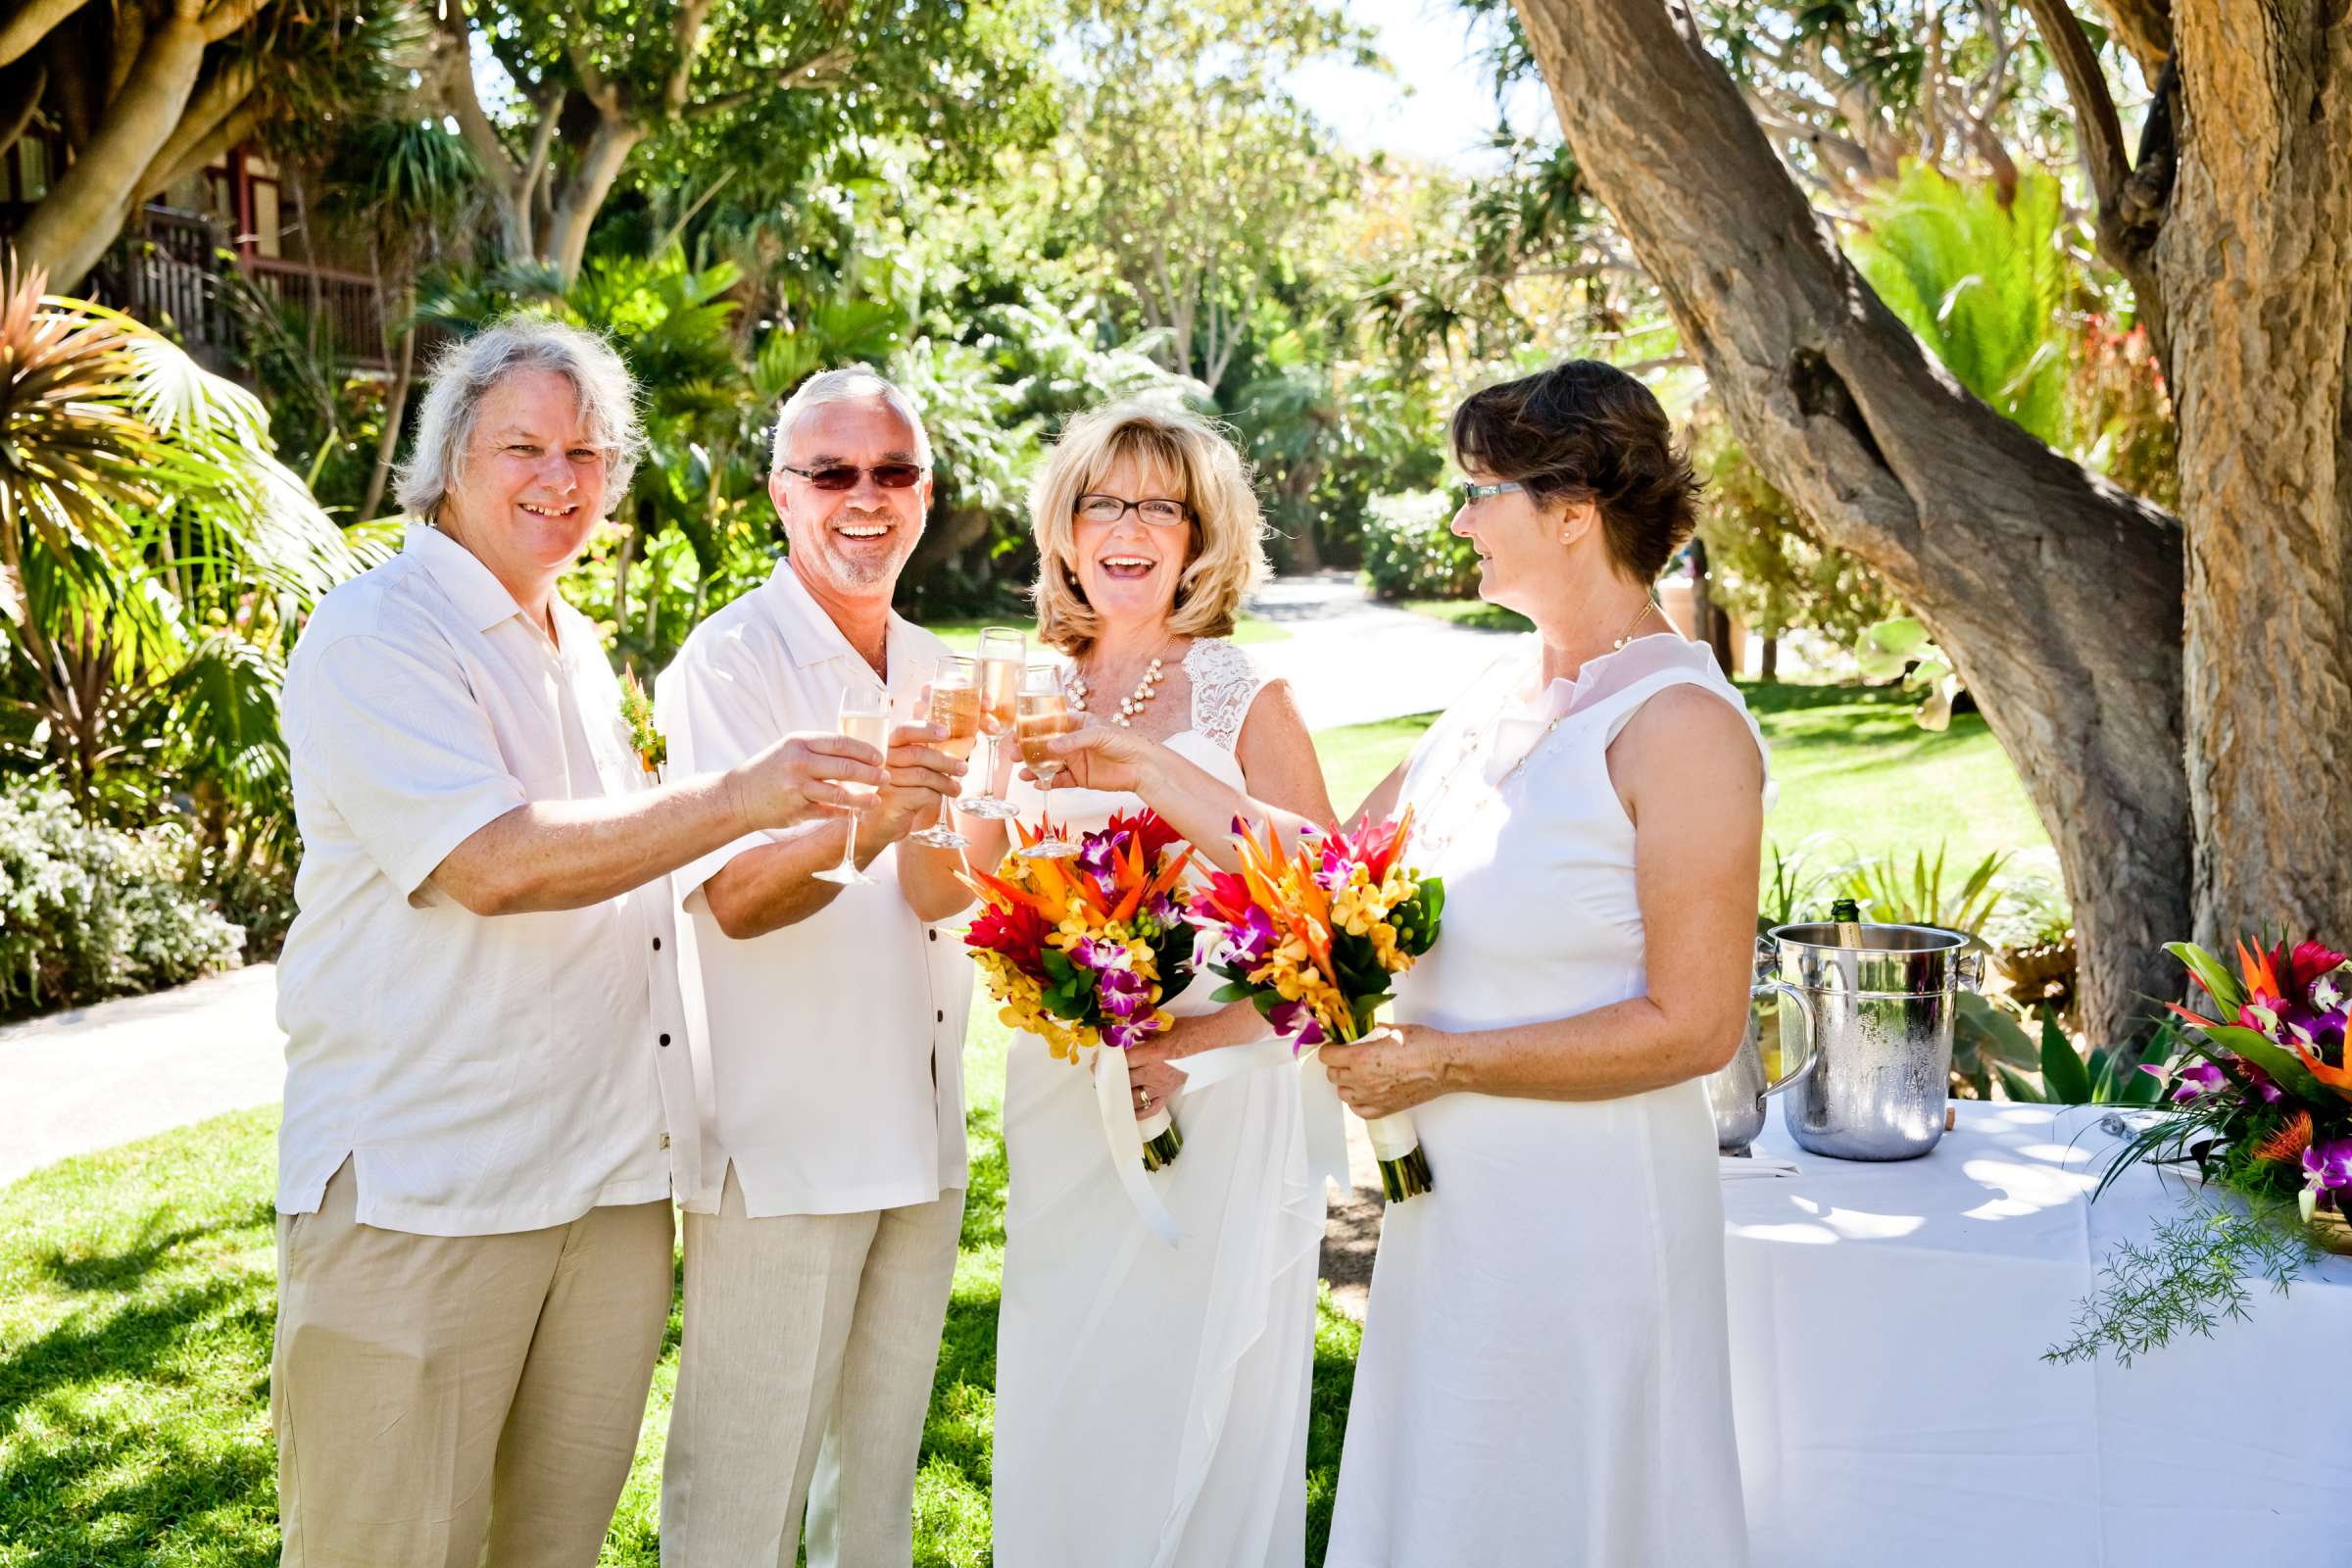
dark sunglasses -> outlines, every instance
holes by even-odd
[[[909,463],[882,463],[868,468],[851,465],[830,465],[810,470],[782,465],[783,470],[804,477],[814,488],[821,491],[837,492],[855,489],[862,474],[870,472],[877,486],[887,489],[903,489],[914,486],[926,472],[921,466]]]

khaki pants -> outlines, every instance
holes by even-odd
[[[279,1303],[272,1370],[272,1412],[278,1446],[283,1564],[302,1568],[587,1567],[595,1563],[635,1448],[671,1296],[672,1225],[667,1201],[599,1208],[564,1226],[498,1236],[434,1237],[375,1229],[355,1222],[356,1181],[348,1160],[328,1184],[318,1213],[278,1216]]]
[[[952,1190],[933,1202],[854,1214],[749,1217],[731,1166],[717,1215],[686,1214],[683,1347],[663,1471],[662,1555],[665,1568],[793,1568],[807,1503],[809,1568],[888,1568],[909,1564],[914,1473],[956,1257],[964,1193]]]

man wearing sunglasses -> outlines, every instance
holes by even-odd
[[[663,1472],[662,1559],[671,1568],[719,1568],[793,1560],[807,1504],[808,1560],[815,1568],[910,1562],[913,1475],[956,1253],[966,1176],[959,1060],[972,967],[932,926],[965,906],[955,854],[907,841],[956,793],[963,765],[934,746],[939,733],[916,721],[889,732],[888,781],[852,816],[741,839],[676,873],[685,982],[701,1102],[704,1190],[687,1201],[682,1359]],[[896,579],[921,535],[932,491],[929,439],[904,393],[862,367],[814,375],[780,410],[769,485],[790,552],[765,583],[704,621],[658,683],[657,717],[681,767],[708,771],[796,726],[831,729],[844,705],[903,712],[948,649],[890,610]],[[872,881],[842,886],[827,880],[853,832],[854,860]]]

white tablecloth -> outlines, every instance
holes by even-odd
[[[2138,1358],[2132,1366],[2044,1363],[2042,1350],[2064,1340],[2110,1246],[2180,1210],[2180,1182],[2136,1169],[2089,1203],[2114,1143],[2096,1128],[2102,1110],[1957,1102],[1958,1125],[1929,1156],[1899,1163],[1854,1163],[1797,1151],[1776,1105],[1756,1152],[1795,1161],[1796,1176],[1723,1183],[1737,1425],[1756,1568],[2059,1568],[2352,1564],[2352,1259],[2326,1258],[2281,1298],[2256,1279],[2250,1316]]]

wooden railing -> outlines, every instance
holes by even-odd
[[[87,291],[103,303],[117,306],[150,324],[178,336],[198,357],[212,361],[228,355],[238,343],[236,324],[216,301],[216,277],[226,236],[217,224],[202,215],[150,204],[91,275]]]
[[[316,320],[324,346],[339,363],[374,369],[386,368],[383,298],[375,279],[367,274],[254,255],[240,260],[240,266],[259,290],[282,307],[289,307]]]
[[[246,336],[245,324],[221,294],[224,271],[234,267],[265,299],[318,320],[320,346],[340,365],[370,370],[387,369],[382,296],[374,279],[367,274],[261,256],[240,256],[229,249],[225,229],[203,215],[149,204],[87,280],[83,292],[178,337],[200,359],[217,368],[231,369]]]

